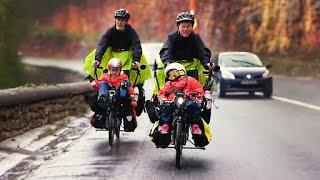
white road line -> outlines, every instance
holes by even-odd
[[[273,99],[289,103],[305,107],[316,110],[320,111],[320,106],[318,106],[302,102],[295,100],[293,100],[281,97],[276,96],[272,96]]]

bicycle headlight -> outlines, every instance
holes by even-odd
[[[182,105],[184,101],[184,98],[182,97],[178,97],[177,101],[178,105]]]

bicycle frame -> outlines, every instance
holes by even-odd
[[[182,149],[200,149],[204,150],[206,148],[200,147],[185,147],[189,137],[189,132],[190,126],[188,122],[186,110],[187,110],[185,95],[184,93],[176,92],[176,98],[174,102],[175,104],[175,108],[173,114],[173,119],[171,131],[171,141],[173,146],[166,147],[169,148],[175,148],[176,152],[176,168],[180,169],[181,165],[181,161]]]
[[[120,135],[120,131],[121,119],[119,116],[119,110],[120,104],[118,101],[118,89],[111,89],[109,90],[108,91],[108,105],[105,111],[105,118],[106,128],[109,132],[109,145],[112,146],[114,138],[114,135],[116,135],[119,139]]]

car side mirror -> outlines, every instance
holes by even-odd
[[[265,66],[267,67],[265,68],[269,69],[273,66],[270,64],[269,64]]]

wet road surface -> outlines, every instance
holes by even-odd
[[[266,100],[261,95],[251,96],[242,95],[230,95],[225,98],[216,100],[219,109],[213,109],[213,120],[210,126],[213,132],[213,141],[208,145],[206,150],[183,150],[182,169],[178,170],[175,167],[175,151],[171,149],[156,149],[154,145],[150,140],[148,135],[151,125],[145,113],[139,117],[139,128],[133,133],[121,132],[120,141],[110,148],[108,144],[107,132],[96,131],[91,127],[83,137],[74,141],[67,151],[49,160],[38,169],[29,174],[27,179],[74,179],[78,178],[99,179],[140,179],[144,178],[151,179],[298,179],[320,179],[320,144],[318,138],[320,134],[320,112],[314,110],[275,100]]]
[[[320,179],[320,111],[272,99],[264,99],[261,95],[249,96],[241,94],[235,94],[222,99],[216,99],[216,103],[219,109],[213,109],[213,120],[210,124],[213,134],[213,140],[205,150],[183,150],[182,169],[178,170],[175,167],[175,149],[156,149],[148,136],[151,125],[146,114],[139,117],[139,126],[134,133],[121,132],[120,141],[115,143],[113,147],[109,148],[107,132],[96,131],[90,127],[82,137],[73,141],[66,151],[48,160],[37,169],[28,174],[27,179],[154,179],[265,179],[287,179],[294,180],[306,179],[315,180]],[[276,78],[274,88],[275,95],[319,105],[317,86],[313,81],[304,81],[282,78]],[[145,87],[149,98],[152,83],[148,82]],[[304,90],[303,86],[309,88],[310,92]]]

